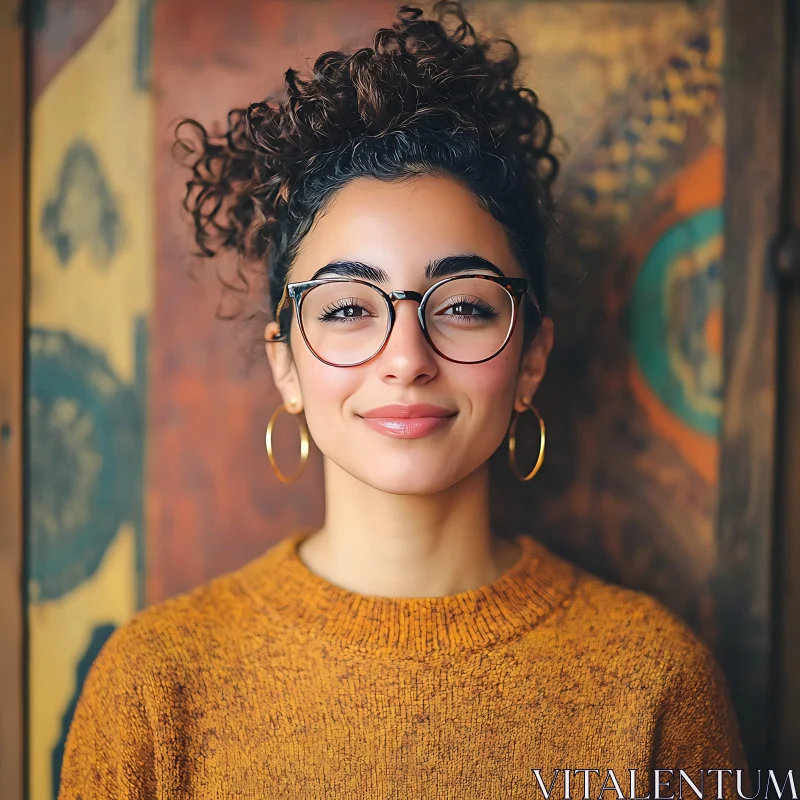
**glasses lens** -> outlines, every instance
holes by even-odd
[[[304,296],[301,311],[303,329],[309,346],[319,358],[329,363],[341,366],[355,365],[375,355],[383,345],[389,325],[389,313],[385,300],[374,287],[350,281],[333,281],[313,287]]]
[[[500,285],[490,280],[464,277],[454,279],[443,284],[431,295],[426,306],[426,325],[432,342],[442,355],[460,362],[476,362],[490,358],[501,350],[510,333],[514,317],[513,299],[510,293]]]

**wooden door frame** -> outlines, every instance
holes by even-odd
[[[25,743],[25,612],[23,599],[24,497],[23,435],[25,288],[25,217],[26,96],[25,39],[21,3],[17,0],[0,0],[0,187],[0,241],[3,245],[0,270],[0,797],[9,800],[23,800],[25,784],[24,755]]]
[[[786,23],[786,63],[783,191],[780,235],[775,248],[774,263],[780,286],[778,317],[779,331],[777,399],[777,448],[775,494],[775,600],[773,695],[775,722],[772,746],[776,768],[783,771],[800,764],[800,720],[791,711],[800,707],[800,675],[796,666],[800,657],[800,507],[800,421],[797,411],[800,407],[800,100],[800,6],[795,2],[788,2]]]
[[[783,556],[775,511],[778,506],[779,443],[786,433],[785,420],[779,416],[779,364],[782,341],[778,322],[782,288],[776,269],[775,253],[781,239],[784,208],[785,124],[787,117],[787,0],[725,0],[725,41],[724,112],[726,129],[724,301],[723,382],[723,415],[720,445],[720,476],[718,514],[719,573],[715,588],[715,600],[725,619],[720,621],[719,657],[724,663],[741,719],[747,722],[742,733],[752,769],[779,768],[776,759],[786,743],[776,724],[786,695],[776,680],[776,644],[781,616],[778,596],[786,590],[785,576],[776,566]]]

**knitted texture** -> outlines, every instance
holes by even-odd
[[[697,797],[687,779],[704,783],[703,797],[736,797],[736,771],[740,770],[742,793],[751,794],[750,778],[727,683],[713,655],[684,622],[651,596],[600,580],[525,534],[517,537],[522,552],[514,565],[494,581],[475,590],[433,598],[389,598],[360,595],[327,582],[304,565],[297,551],[304,533],[280,541],[255,560],[184,595],[145,609],[111,636],[89,671],[67,738],[58,800],[223,798],[381,800],[504,799],[550,797],[678,797]],[[652,768],[675,771],[659,773],[661,788],[657,794]]]

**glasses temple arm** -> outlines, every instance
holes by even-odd
[[[275,311],[274,319],[279,327],[279,332],[269,340],[272,341],[285,341],[287,337],[286,333],[280,331],[281,322],[280,321],[280,316],[283,310],[283,308],[288,296],[288,286],[286,286],[283,292]]]

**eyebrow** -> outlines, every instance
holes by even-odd
[[[501,277],[506,277],[501,269],[486,259],[476,254],[469,253],[448,256],[429,262],[425,269],[425,278],[430,280],[439,279],[465,272],[479,270],[487,270]],[[338,260],[329,263],[314,273],[311,280],[315,280],[322,277],[334,276],[366,280],[377,283],[389,283],[389,276],[384,270],[362,262],[346,260]]]

